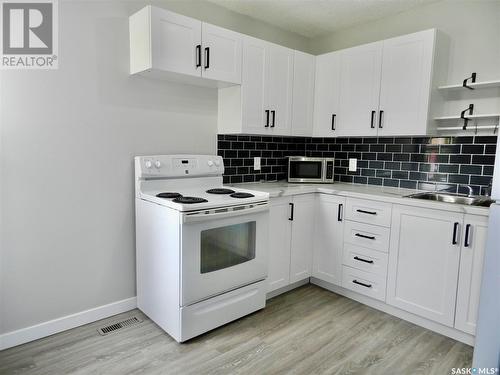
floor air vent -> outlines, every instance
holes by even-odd
[[[121,329],[126,328],[130,326],[138,324],[142,322],[142,320],[135,316],[128,319],[114,323],[104,327],[99,328],[98,330],[99,334],[104,335],[106,335],[117,331]]]

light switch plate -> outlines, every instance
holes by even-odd
[[[357,169],[357,159],[355,158],[350,158],[349,161],[349,171],[351,172],[355,172]]]
[[[261,157],[254,157],[254,167],[253,167],[255,171],[260,171],[261,169]]]

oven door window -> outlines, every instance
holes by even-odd
[[[291,162],[290,167],[290,178],[309,179],[321,179],[322,175],[322,169],[323,163],[320,161],[298,161],[294,162]]]
[[[208,229],[201,232],[201,259],[200,272],[203,274],[231,267],[251,260],[255,258],[256,239],[256,221],[243,223],[223,227]]]

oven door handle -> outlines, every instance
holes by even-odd
[[[222,212],[223,208],[215,209],[216,212],[207,214],[203,212],[209,210],[203,210],[198,213],[182,213],[182,222],[187,223],[200,222],[210,220],[215,218],[220,219],[231,217],[246,215],[266,211],[269,209],[269,205],[266,201],[266,203],[252,204],[247,205],[249,206],[255,206],[250,208],[243,208],[232,210],[235,208],[231,207],[227,208],[227,211],[223,211]],[[236,206],[237,208],[242,206]]]

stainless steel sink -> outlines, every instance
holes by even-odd
[[[423,193],[418,193],[407,196],[408,198],[428,200],[441,202],[458,204],[474,206],[489,207],[494,201],[487,197],[481,196],[469,196],[457,194],[450,193],[436,192],[421,192]]]

